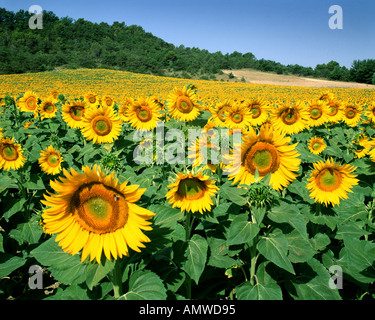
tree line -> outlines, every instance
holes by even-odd
[[[24,10],[13,12],[0,7],[0,74],[6,74],[32,72],[49,71],[59,68],[73,69],[78,68],[105,68],[157,75],[166,75],[166,73],[175,72],[181,76],[186,77],[201,75],[212,75],[220,73],[222,69],[235,69],[250,68],[261,71],[345,81],[353,81],[371,84],[375,82],[375,59],[355,60],[349,69],[335,61],[319,64],[315,68],[298,65],[286,65],[270,60],[256,58],[251,52],[243,53],[235,51],[231,53],[224,54],[220,51],[212,53],[204,49],[186,47],[182,45],[178,46],[168,43],[146,31],[141,26],[133,25],[128,26],[123,22],[115,22],[111,25],[105,22],[95,23],[80,18],[76,20],[68,17],[59,18],[52,11],[43,11],[43,29],[29,29],[29,20],[32,15]]]

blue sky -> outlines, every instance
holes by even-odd
[[[349,68],[354,59],[375,58],[375,0],[187,0],[183,1],[173,0],[108,0],[104,1],[92,0],[0,0],[0,6],[12,11],[27,10],[32,5],[40,5],[43,10],[52,11],[59,17],[69,16],[74,19],[82,18],[98,23],[103,21],[111,24],[115,21],[125,21],[126,25],[136,24],[164,40],[177,46],[182,44],[187,47],[197,47],[213,52],[220,51],[224,53],[238,51],[243,53],[252,52],[258,59],[262,58],[277,61],[283,64],[297,64],[314,67],[318,64],[334,60]],[[331,30],[327,24],[331,16],[328,12],[330,5],[340,5],[343,10],[343,29]]]

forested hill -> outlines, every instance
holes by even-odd
[[[297,65],[283,65],[274,61],[256,58],[252,53],[240,53],[236,51],[230,54],[224,54],[220,52],[211,53],[206,50],[181,46],[177,47],[145,31],[142,27],[134,25],[127,26],[124,22],[115,22],[111,25],[104,22],[98,24],[82,19],[74,20],[68,17],[59,18],[51,11],[43,11],[43,29],[29,29],[29,20],[31,16],[27,11],[21,10],[16,13],[0,8],[0,74],[35,72],[51,70],[58,68],[105,68],[157,75],[169,75],[173,74],[184,77],[199,76],[214,79],[216,74],[221,72],[221,69],[231,69],[252,68],[257,70],[273,72],[280,74],[294,74],[304,76],[322,77],[334,80],[353,81],[367,83],[375,82],[375,60],[370,59],[359,61],[354,61],[350,70],[334,61],[324,64],[319,64],[314,68]]]

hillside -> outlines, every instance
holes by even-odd
[[[105,22],[95,23],[82,19],[74,20],[68,17],[59,18],[52,11],[43,11],[43,29],[30,29],[28,25],[31,14],[23,10],[15,13],[0,7],[0,74],[8,74],[47,71],[66,69],[88,68],[93,69],[102,68],[147,74],[207,80],[219,80],[223,70],[252,69],[282,75],[297,75],[303,77],[325,78],[330,80],[351,81],[370,84],[375,82],[375,60],[371,59],[354,61],[350,70],[335,61],[319,64],[314,68],[301,66],[297,64],[285,65],[275,61],[256,58],[251,52],[241,53],[236,51],[224,54],[220,51],[212,53],[202,48],[192,48],[181,45],[177,47],[145,31],[141,26],[133,25],[128,26],[123,22],[113,22],[112,26]]]

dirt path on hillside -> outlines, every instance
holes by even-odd
[[[221,70],[227,75],[231,73],[237,78],[230,80],[235,81],[240,81],[243,77],[247,83],[265,84],[276,85],[298,86],[307,87],[324,87],[347,88],[370,89],[375,89],[375,85],[371,85],[351,82],[333,81],[300,77],[292,75],[282,75],[252,70],[242,69],[244,70]]]

